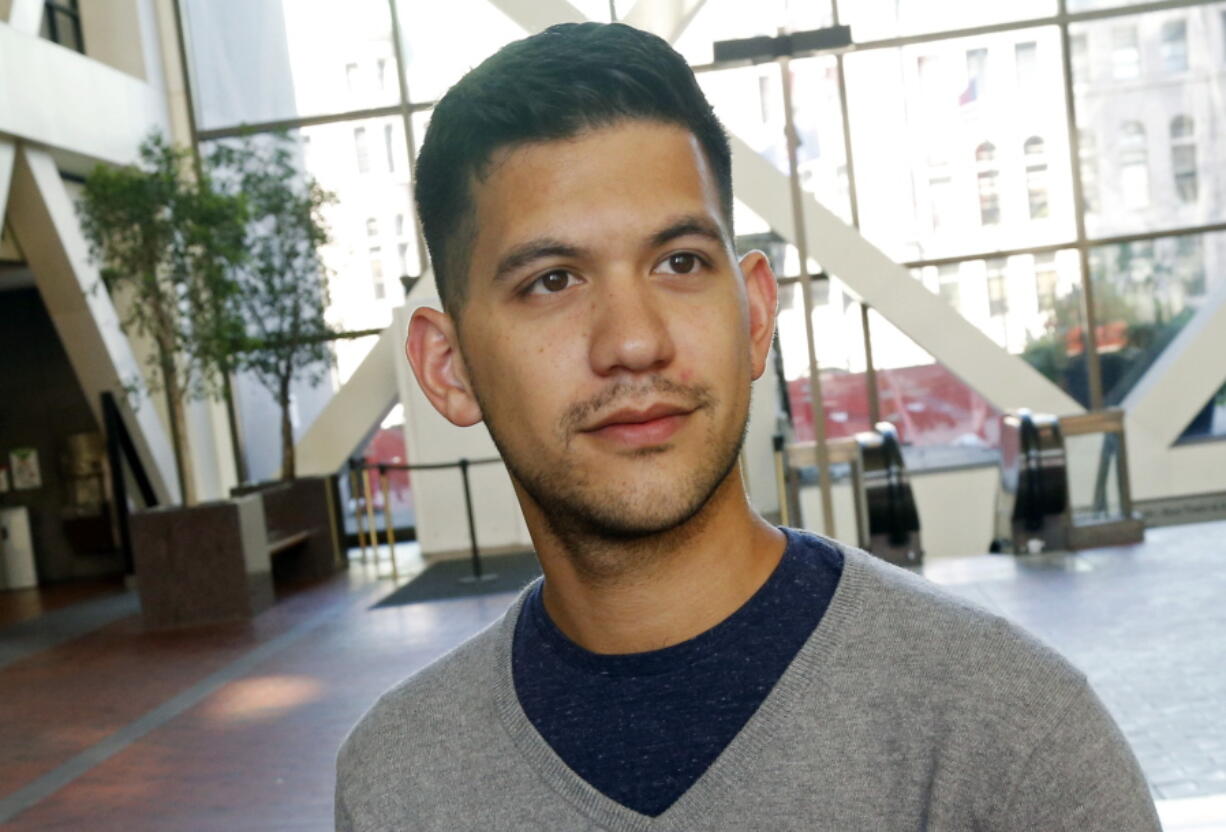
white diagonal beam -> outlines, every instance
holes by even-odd
[[[0,228],[3,228],[10,187],[15,163],[16,145],[14,140],[0,137]]]
[[[705,3],[705,0],[638,0],[621,22],[639,29],[651,32],[672,43],[678,39]]]
[[[1204,303],[1134,386],[1121,404],[1127,415],[1129,436],[1139,442],[1152,443],[1161,450],[1170,447],[1205,404],[1226,381],[1226,280],[1220,280],[1205,299]]]
[[[1009,354],[937,296],[810,195],[806,194],[804,211],[811,256],[937,360],[998,409],[1006,410],[1024,407],[1060,415],[1084,412],[1077,402],[1021,359]],[[787,177],[737,136],[732,136],[734,193],[785,238],[795,239],[789,201]]]
[[[402,343],[396,326],[390,326],[381,333],[377,342],[353,374],[328,402],[297,443],[295,450],[296,465],[300,476],[332,474],[339,470],[354,452],[359,441],[368,434],[372,426],[386,415],[398,398],[397,378],[394,361],[403,360]]]
[[[553,24],[568,22],[578,23],[587,21],[586,16],[565,0],[488,0],[491,4],[520,26],[527,32],[532,33],[541,31]]]
[[[44,9],[44,0],[10,0],[7,22],[16,31],[29,35],[38,35],[41,26]]]
[[[99,271],[93,266],[72,203],[53,159],[47,152],[22,145],[18,150],[11,189],[9,221],[34,275],[37,287],[98,425],[103,424],[100,393],[111,392],[119,400],[125,400],[125,384],[143,377],[140,364],[122,329],[108,293],[100,287]],[[128,428],[160,502],[166,503],[179,501],[173,450],[166,431],[148,394],[142,389]]]

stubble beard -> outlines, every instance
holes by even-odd
[[[629,399],[646,392],[668,393],[696,409],[689,418],[718,413],[720,404],[708,387],[683,385],[653,376],[646,385],[617,384],[594,398],[568,408],[557,427],[563,450],[551,456],[522,452],[506,439],[501,423],[481,402],[486,424],[512,478],[533,501],[550,529],[569,554],[576,567],[590,578],[611,578],[642,565],[642,560],[659,558],[661,551],[674,548],[707,507],[735,467],[746,435],[749,409],[747,393],[744,410],[733,430],[723,432],[713,419],[704,446],[711,450],[687,470],[678,471],[669,482],[654,482],[647,492],[628,493],[601,482],[600,473],[574,465],[571,454],[572,440],[590,415],[608,409],[617,399]],[[634,464],[652,465],[652,457],[675,451],[666,445],[628,454]]]

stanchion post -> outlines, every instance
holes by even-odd
[[[481,580],[483,576],[481,560],[478,551],[474,517],[472,509],[469,474],[470,461],[466,458],[460,458],[459,465],[461,474],[471,549],[472,580]]]
[[[383,498],[383,512],[392,571],[393,580],[398,581],[398,571],[395,554],[395,544],[391,508],[389,477],[385,466],[381,465],[378,468]]]
[[[372,555],[377,569],[379,557],[379,545],[369,476],[370,468],[363,466],[361,474],[362,488],[368,525],[368,537],[370,542]]]
[[[363,527],[361,498],[359,494],[358,471],[351,465],[349,470],[350,486],[350,492],[353,503],[353,511],[358,539],[361,550],[361,559],[364,565],[367,561],[367,544],[365,531]]]
[[[776,433],[773,437],[773,447],[776,479],[780,516],[780,526],[790,526],[789,509],[788,504],[789,500],[785,468],[785,453],[784,436]]]

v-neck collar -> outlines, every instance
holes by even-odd
[[[801,701],[813,703],[819,691],[820,674],[841,641],[843,631],[859,612],[867,568],[862,553],[840,545],[844,558],[843,571],[829,605],[817,627],[754,714],[693,785],[660,815],[653,817],[636,812],[607,797],[572,770],[537,731],[521,707],[513,684],[512,645],[516,623],[535,584],[524,591],[503,619],[494,644],[494,697],[500,718],[515,747],[549,786],[595,823],[612,832],[651,832],[690,829],[701,819],[710,817],[714,806],[723,801],[734,800],[761,755],[770,748],[776,731],[787,728],[787,716]]]

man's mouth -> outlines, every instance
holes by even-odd
[[[662,444],[672,437],[683,425],[695,408],[668,404],[657,404],[646,408],[623,408],[606,415],[582,432],[595,438],[618,445],[633,447],[646,447]]]

